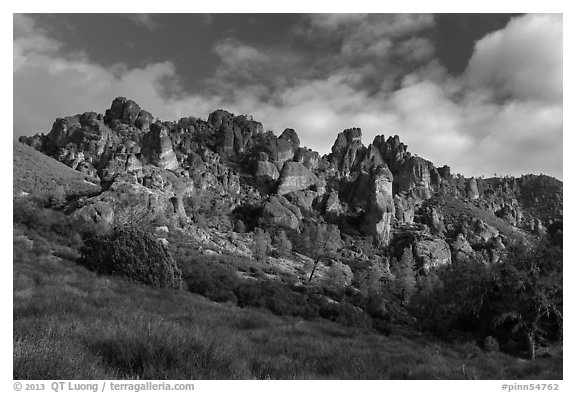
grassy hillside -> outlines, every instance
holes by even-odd
[[[75,250],[49,243],[38,237],[29,238],[17,228],[14,238],[14,379],[112,379],[116,378],[171,379],[303,379],[311,378],[378,379],[549,379],[562,378],[562,358],[543,358],[530,362],[498,353],[486,353],[473,344],[446,344],[419,337],[406,337],[401,334],[381,335],[372,330],[345,327],[328,321],[305,321],[289,317],[278,317],[260,310],[244,309],[228,304],[219,304],[185,291],[154,289],[115,278],[96,275],[77,265],[73,260],[77,255]]]
[[[23,192],[30,194],[41,195],[54,194],[56,189],[62,187],[67,196],[88,194],[96,192],[100,190],[96,179],[89,179],[81,173],[43,154],[24,144],[17,141],[13,141],[13,190],[15,195],[19,194]]]

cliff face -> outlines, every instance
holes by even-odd
[[[398,251],[410,247],[423,272],[452,261],[498,260],[502,246],[513,236],[543,236],[548,225],[562,216],[562,183],[544,176],[525,176],[521,178],[474,179],[451,174],[449,166],[437,167],[430,161],[411,154],[398,136],[377,136],[366,148],[362,141],[362,131],[358,128],[347,129],[337,135],[330,154],[323,156],[302,146],[296,131],[288,128],[278,136],[271,132],[264,132],[262,124],[246,116],[218,110],[210,114],[207,120],[189,117],[174,121],[159,121],[133,101],[119,96],[104,115],[91,112],[56,119],[48,135],[21,137],[21,141],[79,171],[99,178],[107,188],[99,196],[80,201],[76,214],[81,219],[99,221],[111,225],[117,217],[127,216],[131,207],[145,216],[161,216],[178,221],[182,226],[194,219],[195,201],[186,212],[185,198],[206,200],[226,212],[249,211],[251,216],[242,216],[243,220],[261,225],[281,226],[298,232],[304,220],[311,220],[346,223],[340,227],[354,236],[371,236],[376,246]]]

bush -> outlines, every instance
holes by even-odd
[[[238,306],[245,307],[265,308],[277,315],[287,315],[298,316],[307,319],[312,319],[318,315],[317,307],[313,303],[313,301],[307,293],[295,292],[284,284],[276,282],[268,281],[257,282],[251,281],[246,281],[238,286],[235,291],[238,301]]]
[[[182,285],[181,272],[175,261],[162,244],[158,243],[151,234],[138,228],[126,227],[117,227],[111,233],[86,239],[80,251],[81,257],[79,262],[86,267],[99,273],[117,275],[127,277],[135,281],[156,287],[166,287],[180,289]]]
[[[206,297],[216,302],[236,301],[234,290],[238,284],[239,280],[236,273],[233,268],[211,260],[207,259],[200,261],[193,260],[186,265],[186,270],[184,279],[188,286],[190,291]]]
[[[366,328],[372,327],[372,320],[369,315],[359,308],[353,306],[343,301],[339,303],[325,303],[320,310],[320,317],[331,320],[347,326]]]

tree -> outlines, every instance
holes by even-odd
[[[292,244],[288,238],[285,231],[281,230],[277,233],[275,240],[276,246],[277,246],[279,255],[284,256],[288,255],[288,254],[292,249]]]
[[[252,247],[253,254],[255,259],[260,262],[266,260],[268,253],[268,249],[271,243],[270,235],[258,226],[254,231]]]
[[[551,334],[550,328],[555,325],[557,338],[561,340],[563,319],[562,304],[562,256],[561,249],[554,247],[541,247],[536,249],[524,246],[515,246],[509,252],[505,262],[495,266],[493,273],[493,288],[494,296],[497,300],[493,306],[496,316],[493,321],[495,326],[502,326],[508,323],[511,334],[520,333],[525,337],[531,360],[535,358],[537,346]]]
[[[301,236],[301,240],[302,252],[314,260],[312,270],[308,281],[312,280],[318,264],[323,258],[330,258],[337,259],[336,251],[341,247],[341,239],[339,230],[336,225],[316,224],[310,224],[305,226]]]
[[[403,253],[400,259],[392,268],[392,272],[395,276],[394,285],[395,291],[397,296],[400,300],[400,305],[403,305],[408,302],[416,290],[415,263],[412,251],[412,247],[411,246],[404,249]]]

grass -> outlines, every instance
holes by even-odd
[[[14,379],[436,379],[562,379],[562,358],[541,358],[534,362],[527,362],[499,353],[485,353],[472,344],[445,344],[421,337],[411,338],[398,334],[383,336],[370,329],[350,328],[324,320],[306,321],[297,318],[276,316],[266,311],[239,308],[231,304],[216,303],[186,291],[153,288],[128,282],[116,277],[98,276],[73,262],[75,253],[47,244],[36,250],[19,230],[14,231],[14,290],[13,305]],[[59,254],[71,259],[62,259],[51,254],[53,248],[58,248]]]
[[[89,179],[81,173],[76,171],[54,159],[43,154],[24,144],[17,141],[13,141],[13,188],[14,192],[20,192],[33,193],[38,195],[47,194],[53,194],[55,190],[61,186],[64,190],[67,196],[85,195],[95,193],[100,191],[100,187],[90,182],[98,182],[94,179]]]

